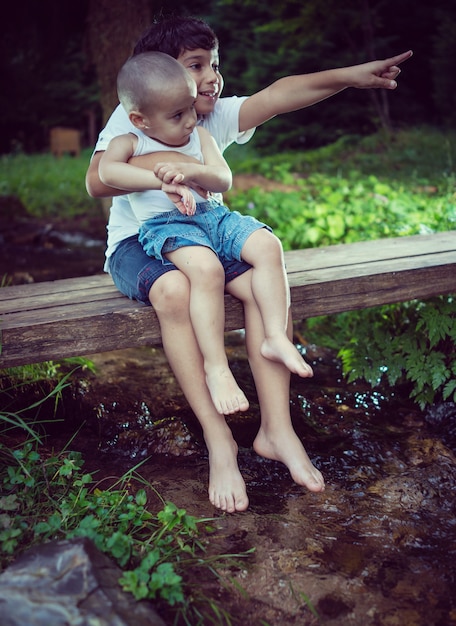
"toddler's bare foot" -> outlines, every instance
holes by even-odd
[[[220,368],[213,368],[206,370],[206,381],[213,403],[218,413],[226,415],[241,411],[246,411],[249,407],[249,402],[244,394],[237,384],[230,370],[226,367]]]
[[[271,437],[261,426],[253,444],[253,447],[257,454],[266,458],[284,463],[288,468],[294,481],[298,484],[305,487],[312,492],[319,492],[324,491],[325,485],[323,477],[319,470],[314,467],[307,454],[300,440],[290,425],[290,427],[285,427]]]
[[[303,358],[297,349],[289,339],[284,335],[282,336],[278,335],[264,340],[261,349],[262,356],[270,360],[280,362],[287,367],[289,371],[303,377],[313,377],[313,371],[311,367]]]
[[[237,462],[237,446],[233,439],[231,443],[224,442],[222,446],[216,445],[213,450],[209,452],[210,473],[209,478],[209,488],[208,490],[210,503],[215,507],[229,513],[244,511],[248,508],[249,501],[247,496],[245,483],[239,470]]]

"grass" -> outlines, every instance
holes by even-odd
[[[247,152],[248,148],[234,144],[225,153],[235,173],[249,173],[256,172],[271,178],[282,170],[297,172],[304,176],[317,173],[325,175],[346,177],[355,172],[360,176],[374,175],[384,181],[393,181],[408,185],[433,182],[454,183],[454,170],[456,159],[456,133],[431,127],[420,127],[401,130],[392,135],[380,133],[366,137],[352,136],[344,136],[334,143],[314,150],[261,156]]]
[[[235,174],[256,173],[280,182],[293,183],[318,175],[319,186],[324,186],[325,179],[357,181],[373,176],[381,183],[389,185],[396,190],[402,189],[408,192],[436,193],[442,197],[448,195],[454,203],[455,180],[454,165],[456,161],[456,133],[429,127],[421,127],[402,130],[389,137],[381,133],[369,137],[345,136],[333,144],[315,150],[276,154],[268,156],[255,154],[248,146],[233,145],[224,153]],[[71,217],[92,211],[100,202],[89,197],[86,191],[84,180],[91,153],[91,149],[84,149],[79,157],[64,156],[58,160],[49,153],[28,155],[22,153],[5,155],[0,158],[0,196],[16,196],[30,215]]]
[[[3,155],[0,160],[0,196],[13,196],[20,200],[29,215],[37,217],[57,216],[66,217],[72,217],[92,211],[98,205],[98,201],[89,197],[85,188],[85,175],[91,154],[89,150],[84,150],[79,157],[73,157],[66,155],[58,159],[49,153],[28,155],[22,153]]]
[[[234,145],[226,153],[235,174],[255,173],[289,186],[289,190],[266,191],[259,186],[245,191],[233,190],[225,196],[230,207],[248,213],[269,224],[282,242],[286,250],[389,237],[429,233],[454,229],[456,224],[456,176],[454,170],[456,151],[456,133],[430,127],[401,129],[391,136],[381,133],[368,137],[346,136],[334,143],[317,150],[262,156],[253,153],[251,149]],[[17,197],[30,215],[45,217],[55,215],[63,217],[90,213],[99,202],[88,197],[83,180],[91,153],[87,150],[78,159],[68,156],[57,160],[49,154],[30,155],[18,154],[3,156],[0,162],[0,196]],[[378,380],[377,363],[371,371],[359,367],[366,344],[363,337],[369,342],[367,312],[350,313],[345,323],[321,327],[342,346],[344,360],[353,375],[355,369],[372,380]],[[451,357],[453,346],[453,302],[436,303],[428,317],[447,330],[441,332],[443,362],[431,388],[421,396],[420,403],[432,401],[441,385],[445,386],[445,398],[452,397],[455,392],[448,386],[456,366]],[[407,359],[401,349],[396,356],[400,362],[407,361],[412,369],[420,351],[418,346],[408,345]],[[388,313],[380,313],[380,340],[393,331]],[[357,326],[350,323],[357,317],[367,318]],[[347,334],[348,327],[356,336],[357,342]],[[429,332],[435,333],[435,328],[428,324]],[[432,340],[426,338],[426,345],[433,345]],[[347,341],[353,348],[346,351]]]

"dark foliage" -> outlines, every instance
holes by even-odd
[[[286,74],[311,72],[389,56],[412,48],[415,56],[404,67],[398,90],[387,94],[387,104],[393,128],[423,123],[455,128],[456,122],[456,96],[452,85],[453,61],[456,56],[456,4],[450,0],[436,0],[431,4],[417,3],[413,0],[373,2],[369,0],[349,0],[342,4],[336,0],[308,0],[304,3],[293,0],[274,0],[261,4],[248,0],[213,0],[210,4],[197,0],[150,1],[153,15],[174,13],[195,15],[207,19],[220,38],[222,70],[225,78],[225,95],[248,95]],[[94,66],[87,49],[87,22],[90,0],[82,0],[63,3],[59,0],[25,0],[9,6],[8,28],[4,30],[0,44],[0,77],[2,88],[0,95],[0,153],[22,150],[32,152],[47,149],[48,129],[56,124],[75,127],[83,131],[83,143],[88,146],[93,139],[88,131],[89,119],[95,121],[96,133],[101,125],[100,100]],[[286,115],[267,124],[254,140],[254,147],[270,154],[285,149],[301,149],[322,145],[348,133],[361,135],[373,132],[381,126],[373,92],[348,91],[309,109]]]

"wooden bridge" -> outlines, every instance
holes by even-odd
[[[128,299],[118,292],[107,274],[6,287],[0,289],[0,368],[84,355],[130,347],[161,344],[159,323],[153,309]],[[436,234],[394,238],[285,252],[285,256],[291,292],[293,320],[301,319],[391,303],[427,298],[456,292],[456,230]],[[244,322],[242,304],[228,294],[225,298],[227,331],[243,328]]]

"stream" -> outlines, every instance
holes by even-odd
[[[215,518],[214,549],[224,553],[256,549],[240,570],[225,575],[234,577],[245,593],[213,591],[233,617],[233,624],[300,626],[447,626],[456,625],[456,527],[455,504],[456,470],[456,405],[447,403],[422,411],[409,400],[406,388],[392,392],[344,382],[337,357],[323,346],[297,344],[316,372],[312,380],[292,377],[290,400],[294,425],[312,460],[326,478],[326,492],[314,495],[294,484],[287,470],[280,464],[260,458],[250,448],[259,425],[259,410],[245,352],[243,332],[227,334],[227,351],[235,377],[240,380],[251,405],[247,413],[227,418],[240,447],[239,465],[247,484],[250,506],[247,512],[227,516],[214,510],[207,498],[208,463],[206,451],[197,421],[189,409],[160,348],[146,348],[91,355],[97,374],[82,370],[64,400],[65,428],[55,434],[55,441],[80,428],[72,446],[82,451],[87,471],[97,471],[101,481],[120,475],[138,463],[141,476],[163,497],[196,516]],[[0,252],[0,274],[8,273],[15,282],[91,274],[103,267],[103,228],[102,218],[79,230],[80,224],[29,224],[28,237],[3,228]]]

